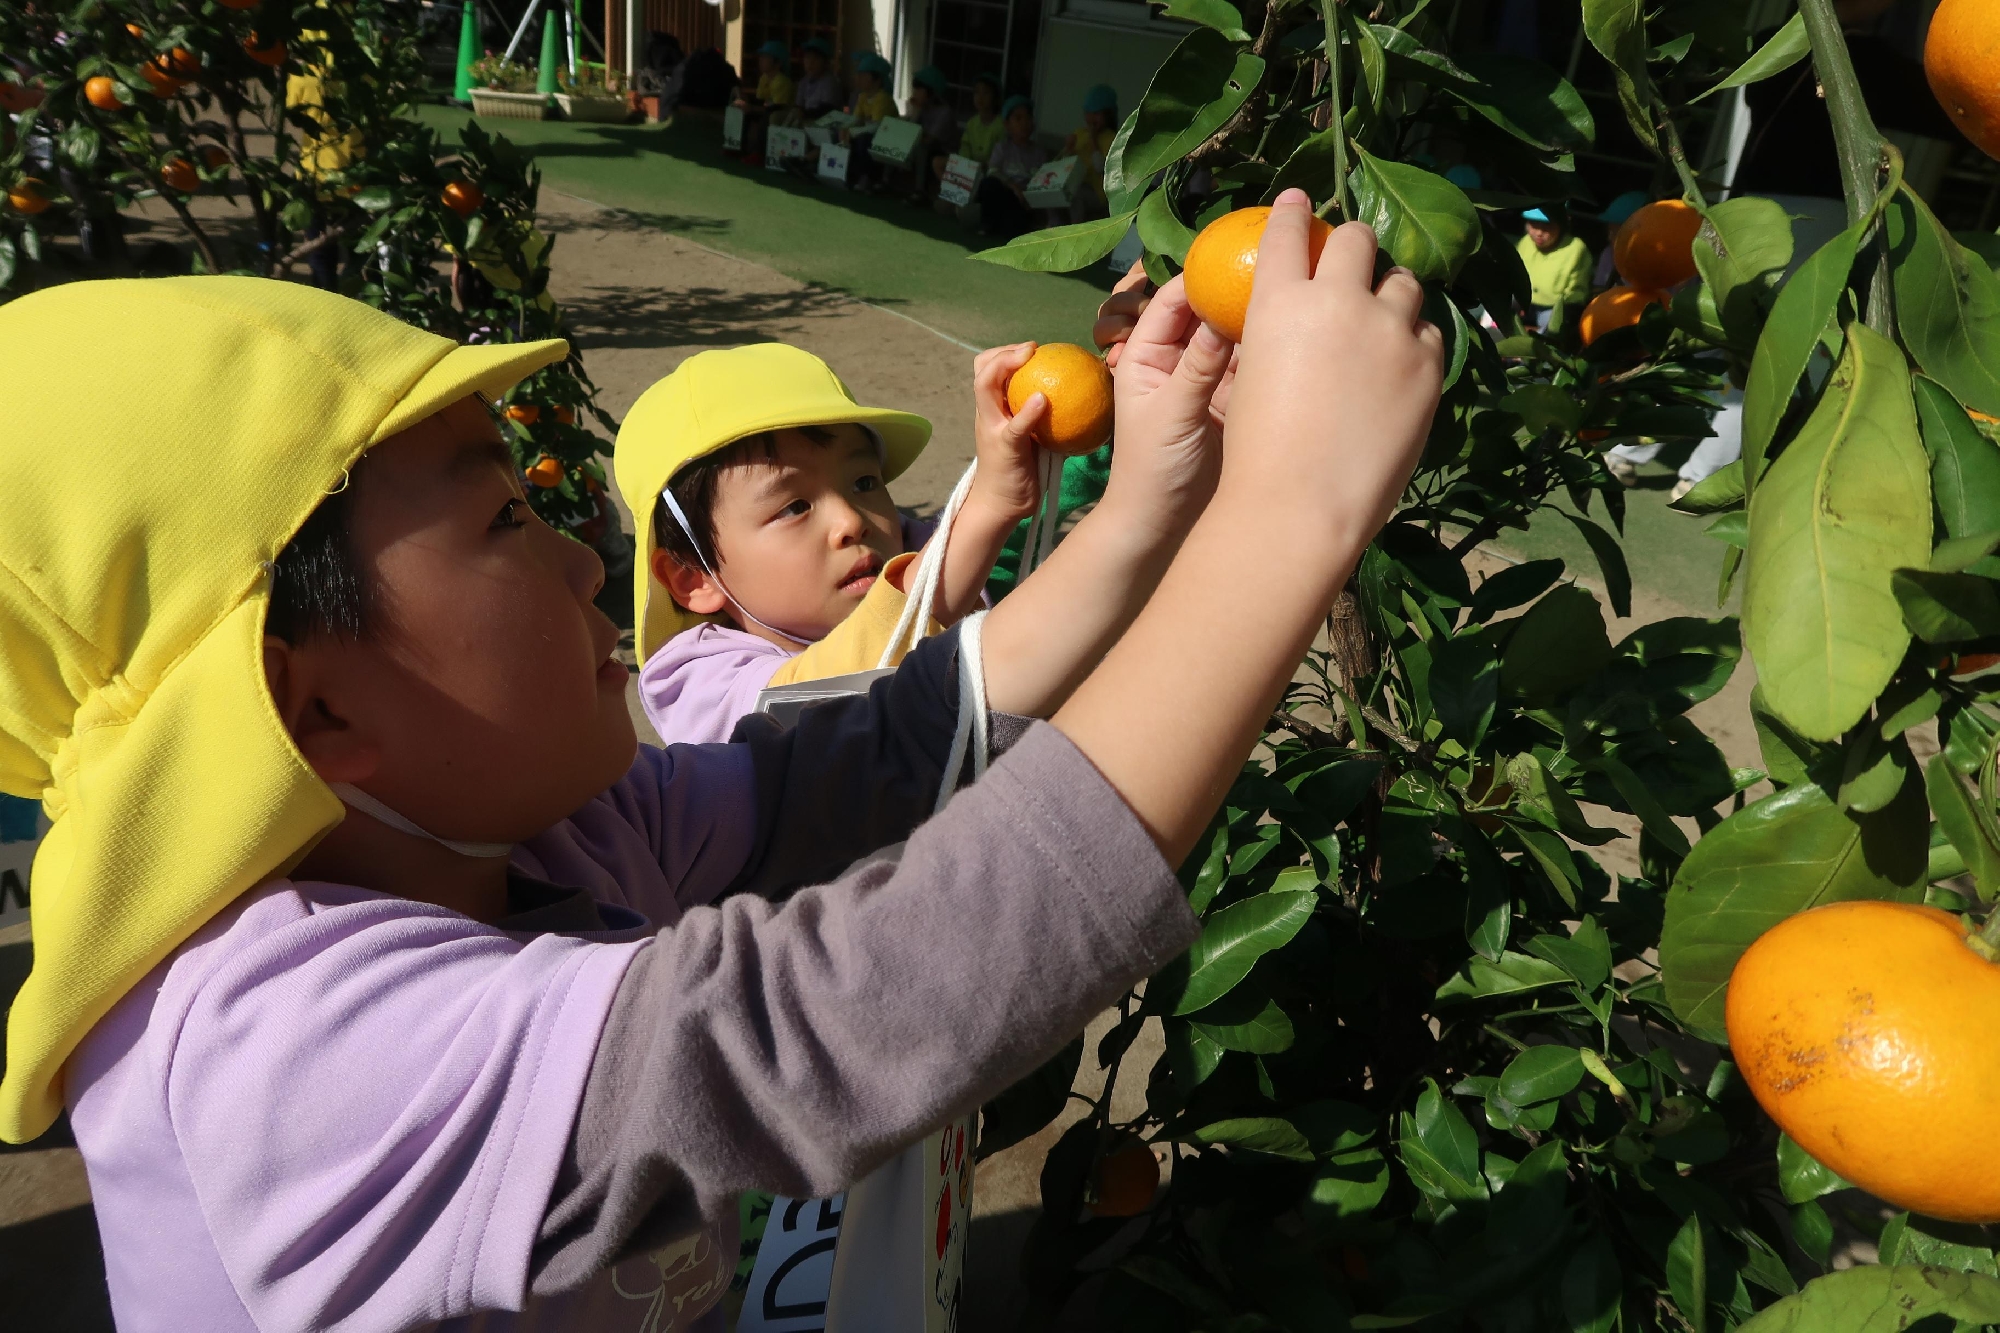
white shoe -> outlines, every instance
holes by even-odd
[[[1615,454],[1606,453],[1603,458],[1604,463],[1611,476],[1623,485],[1628,487],[1635,486],[1637,479],[1637,466],[1629,460]]]
[[[1670,504],[1677,503],[1693,489],[1697,483],[1683,478],[1670,490],[1668,499]]]

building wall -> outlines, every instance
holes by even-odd
[[[1127,0],[1061,0],[1046,11],[1038,49],[1035,97],[1038,127],[1046,139],[1063,137],[1082,124],[1082,103],[1087,89],[1102,82],[1118,89],[1120,117],[1133,113],[1154,73],[1190,29],[1188,24],[1156,18],[1146,6]]]

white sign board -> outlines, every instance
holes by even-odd
[[[846,187],[850,173],[852,149],[846,145],[829,144],[821,148],[817,175],[823,180]]]
[[[736,1333],[822,1333],[827,1320],[827,1302],[845,1195],[823,1200],[772,1199],[772,1210],[759,1246],[750,1282],[735,1327]]]
[[[870,154],[875,160],[898,167],[908,165],[916,150],[922,135],[922,128],[914,122],[890,117],[879,123],[869,148]]]
[[[805,159],[808,151],[808,140],[805,131],[797,128],[772,126],[767,130],[766,165],[773,170],[782,170],[789,161]]]
[[[727,151],[741,151],[745,132],[745,113],[743,108],[733,105],[725,109],[723,119],[723,146]]]
[[[1066,209],[1073,203],[1081,189],[1085,176],[1078,158],[1071,156],[1051,162],[1038,169],[1024,186],[1025,202],[1033,208]]]
[[[939,197],[960,208],[968,207],[976,196],[979,183],[984,173],[984,166],[975,159],[956,154],[947,156],[944,170],[939,185]]]

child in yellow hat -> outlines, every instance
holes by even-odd
[[[625,418],[615,452],[615,477],[639,529],[634,598],[642,703],[660,738],[667,744],[725,741],[765,688],[866,671],[901,659],[896,630],[904,621],[915,556],[929,529],[900,517],[886,487],[917,459],[930,438],[930,422],[909,413],[859,405],[824,361],[796,347],[771,343],[698,353],[644,393]],[[951,527],[935,604],[924,610],[941,628],[976,608],[988,573],[1008,536],[1039,500],[1032,433],[1048,406],[1039,394],[1011,418],[1005,404],[1005,383],[1033,352],[1032,343],[987,350],[974,363],[976,474]]]
[[[332,294],[264,279],[213,277],[62,284],[0,306],[0,359],[11,415],[0,441],[0,790],[39,799],[53,822],[35,864],[33,969],[8,1013],[0,1137],[32,1139],[66,1107],[88,1169],[115,1319],[126,1330],[402,1329],[460,1320],[483,1330],[717,1330],[737,1191],[761,1187],[801,1197],[834,1192],[1047,1060],[1108,1002],[1186,948],[1198,929],[1172,869],[1193,849],[1315,631],[1412,472],[1439,395],[1442,343],[1407,272],[1372,283],[1375,245],[1365,226],[1340,227],[1308,274],[1306,198],[1288,190],[1273,208],[1239,367],[1170,281],[1139,320],[1117,370],[1121,443],[1107,495],[1046,564],[979,622],[924,642],[870,695],[808,709],[796,727],[723,746],[636,748],[595,555],[535,520],[485,401],[567,351],[561,342],[460,347]],[[985,703],[1003,752],[934,817],[938,788],[963,782],[951,750]],[[849,863],[905,839],[900,859]]]

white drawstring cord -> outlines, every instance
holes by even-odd
[[[969,750],[972,756],[973,780],[978,780],[986,771],[990,745],[990,732],[982,654],[982,632],[986,611],[982,610],[964,618],[959,627],[959,701],[957,722],[934,811],[943,810],[957,787],[957,780]]]
[[[878,668],[892,667],[901,653],[913,649],[925,636],[925,630],[933,614],[938,591],[941,585],[946,552],[952,527],[971,490],[977,467],[976,457],[955,485],[918,562],[904,608],[878,662]]]
[[[1038,449],[1037,467],[1042,502],[1030,520],[1024,538],[1015,586],[1049,557],[1053,550],[1060,521],[1060,484],[1065,458],[1051,451]]]
[[[429,832],[362,790],[349,784],[335,782],[330,788],[344,804],[399,832],[434,842],[462,856],[477,859],[494,859],[510,856],[513,844],[460,841],[443,838]]]

